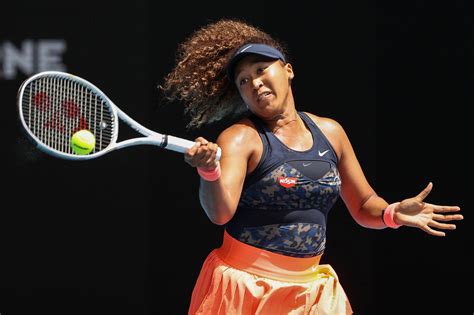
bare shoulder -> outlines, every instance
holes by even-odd
[[[338,136],[341,136],[344,132],[344,130],[340,123],[335,120],[331,118],[318,116],[311,113],[305,112],[317,125],[325,134],[325,135],[330,134]]]
[[[245,118],[238,122],[228,127],[221,132],[218,138],[218,141],[232,142],[240,144],[244,141],[251,139],[259,135],[253,123],[249,119]]]
[[[316,124],[321,130],[333,147],[338,155],[339,156],[341,152],[342,148],[342,141],[346,138],[345,132],[343,128],[340,123],[335,120],[331,118],[318,116],[311,113],[305,112]]]
[[[241,151],[247,151],[247,153],[253,152],[258,144],[259,135],[253,123],[249,119],[245,118],[228,127],[220,133],[218,137],[217,142],[220,147],[225,147],[229,149],[233,149]]]

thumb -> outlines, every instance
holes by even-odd
[[[421,202],[428,196],[431,191],[433,186],[432,182],[429,182],[429,183],[424,190],[419,193],[416,197],[417,200]]]

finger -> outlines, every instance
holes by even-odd
[[[211,154],[206,162],[209,165],[213,167],[217,166],[216,156],[216,152],[212,151]]]
[[[213,143],[210,142],[208,145],[209,149],[209,153],[208,158],[206,162],[209,166],[210,167],[217,167],[217,151],[219,147],[217,144]]]
[[[439,212],[443,213],[448,212],[456,212],[461,210],[460,207],[456,206],[452,206],[436,205],[426,203],[425,205],[433,208],[435,212]]]
[[[210,142],[207,144],[209,148],[213,151],[216,151],[218,146],[217,145],[216,143]]]
[[[199,137],[195,139],[195,141],[200,143],[204,145],[207,145],[209,141],[202,137]]]
[[[449,230],[454,230],[456,229],[456,225],[452,224],[441,223],[436,221],[432,221],[427,224],[430,226],[438,229]]]
[[[437,231],[432,229],[428,226],[424,226],[420,228],[422,229],[422,230],[429,234],[430,234],[434,236],[444,237],[445,235],[445,233],[440,231]]]
[[[207,163],[205,164],[210,164],[211,161],[212,163],[212,159],[213,151],[208,148],[205,152],[203,156],[203,162]]]
[[[197,152],[198,148],[200,144],[198,143],[196,143],[196,144],[187,150],[184,155],[184,159],[186,162],[192,166],[194,166],[192,161]]]
[[[200,146],[202,147],[198,148],[196,155],[196,160],[200,162],[205,162],[208,158],[209,150],[207,146]]]
[[[456,220],[463,220],[463,216],[461,215],[448,215],[434,214],[433,217],[434,220],[439,221],[446,222]]]
[[[211,168],[215,166],[214,159],[216,158],[212,158],[213,154],[215,155],[215,153],[207,146],[202,146],[198,152],[198,156],[196,160],[196,161],[199,165],[201,167]]]
[[[426,198],[431,191],[433,186],[432,182],[430,182],[425,189],[421,192],[415,197],[417,200],[421,202],[422,201]]]
[[[199,142],[195,142],[195,144],[187,150],[186,154],[192,156],[194,156],[195,155],[197,150],[201,145],[201,143]]]
[[[214,143],[210,143],[210,145],[209,145],[211,150],[213,154],[213,158],[215,159],[216,158],[219,147],[218,145]]]

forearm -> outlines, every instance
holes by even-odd
[[[353,215],[358,224],[367,228],[378,229],[382,229],[387,227],[384,222],[382,218],[382,212],[389,204],[382,198],[376,195],[371,195],[362,203],[357,211],[355,211]]]
[[[231,219],[235,212],[236,208],[232,197],[221,178],[215,181],[207,181],[201,178],[200,181],[199,196],[201,205],[209,218],[214,224],[222,225],[226,223]]]

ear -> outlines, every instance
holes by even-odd
[[[285,66],[285,70],[287,71],[289,79],[292,80],[294,77],[294,73],[292,67],[293,66],[289,63],[286,63]]]

